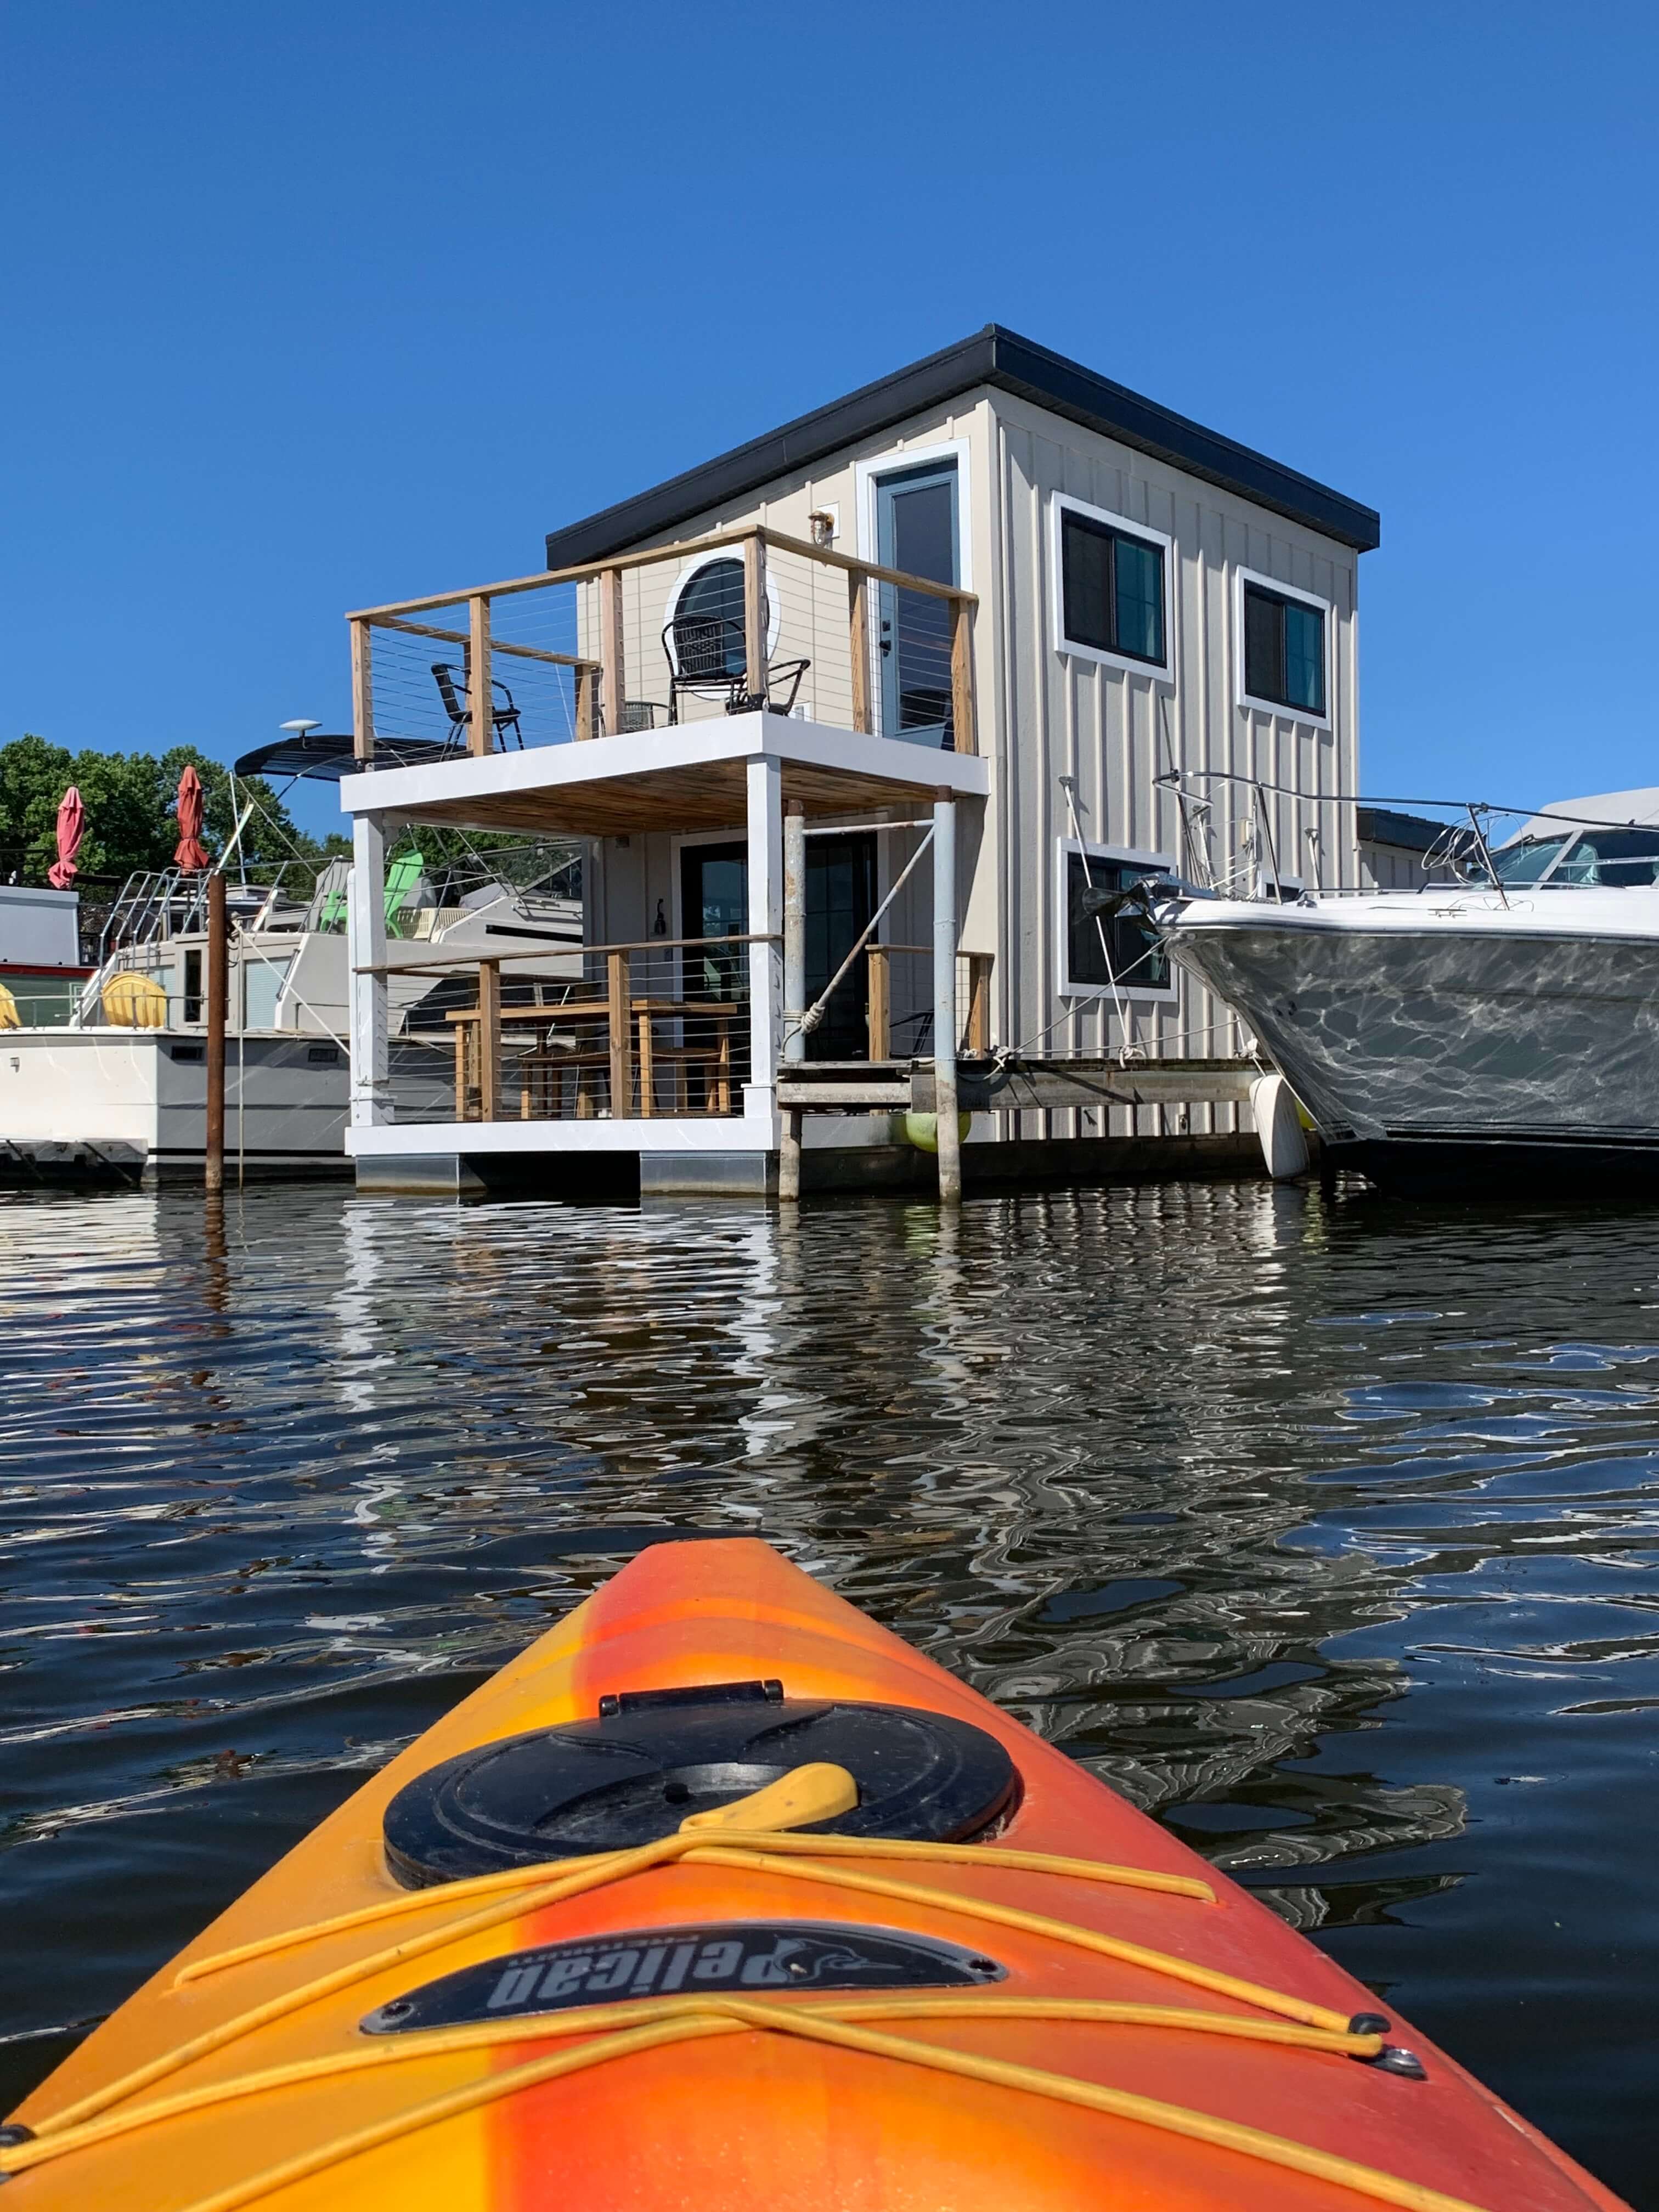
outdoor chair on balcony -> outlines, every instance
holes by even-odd
[[[669,722],[678,722],[681,697],[724,698],[725,712],[732,715],[763,708],[786,715],[792,711],[803,677],[811,663],[806,659],[772,664],[769,668],[765,695],[756,695],[748,689],[747,645],[743,624],[713,614],[677,614],[661,633],[670,672]]]
[[[660,702],[649,700],[624,700],[622,704],[617,727],[618,734],[639,733],[654,729],[657,726],[657,715],[663,711]]]
[[[466,750],[471,710],[469,690],[462,672],[450,663],[432,664],[431,671],[451,726],[447,743],[452,750]],[[505,733],[509,728],[520,750],[524,748],[518,709],[510,690],[497,678],[491,684],[491,726],[494,743],[498,749],[506,750]]]

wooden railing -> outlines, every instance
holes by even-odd
[[[915,956],[932,959],[932,946],[873,943],[866,949],[867,973],[866,1026],[868,1059],[875,1064],[892,1059],[892,1000],[891,959],[896,956]],[[989,1052],[989,985],[994,956],[988,954],[958,954],[958,991],[965,969],[967,987],[967,1005],[960,1039],[961,1051],[970,1056],[983,1056]]]
[[[458,651],[460,683],[453,688],[459,708],[439,716],[443,740],[458,747],[464,714],[465,750],[480,757],[506,741],[507,728],[522,743],[550,741],[524,737],[521,711],[504,720],[491,685],[515,670],[568,672],[568,695],[561,695],[568,735],[582,740],[622,731],[636,714],[650,727],[665,702],[647,697],[641,683],[630,696],[623,584],[634,574],[658,568],[677,568],[726,548],[742,557],[744,690],[756,701],[769,697],[769,585],[789,563],[838,573],[846,579],[846,698],[836,701],[853,731],[874,732],[873,676],[879,661],[872,634],[872,585],[941,602],[948,611],[948,685],[951,740],[959,753],[977,751],[971,630],[977,598],[959,587],[899,571],[763,526],[753,526],[610,558],[605,562],[360,610],[348,617],[351,635],[355,750],[361,760],[374,757],[377,730],[375,633],[434,641]],[[565,623],[597,636],[598,653],[585,654],[501,635],[496,617],[501,602],[586,587],[591,596]],[[466,628],[421,619],[465,605]],[[438,713],[429,696],[423,703],[429,716]]]
[[[538,984],[538,1003],[503,1004],[501,958],[478,960],[476,1004],[451,1010],[446,1018],[453,1032],[455,1120],[592,1118],[601,1110],[618,1117],[693,1114],[727,1115],[739,1110],[749,1054],[747,994],[720,998],[686,994],[666,956],[690,951],[727,956],[763,939],[739,937],[665,940],[586,949],[583,957],[603,975],[567,985]]]
[[[651,941],[592,950],[587,957],[604,964],[604,979],[564,987],[564,996],[519,1006],[502,1003],[501,958],[479,960],[477,1000],[445,1017],[453,1033],[455,1120],[591,1118],[599,1112],[643,1118],[738,1112],[749,1055],[747,997],[686,997],[665,975],[637,976],[635,962],[648,965],[655,957],[714,945],[722,950],[765,940],[746,937]],[[891,963],[895,957],[932,957],[930,946],[878,944],[867,948],[867,1052],[872,1065],[893,1065]],[[959,955],[959,981],[967,983],[960,1048],[970,1059],[988,1054],[991,955]],[[665,1024],[679,1030],[675,1037],[658,1034]],[[665,1105],[659,1093],[666,1073],[670,1097]],[[521,1049],[505,1049],[515,1033]]]

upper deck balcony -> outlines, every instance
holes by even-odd
[[[808,998],[842,993],[839,1017],[885,1060],[896,1036],[914,1051],[930,1022],[953,1054],[958,1029],[983,1016],[985,961],[958,977],[955,801],[988,794],[989,765],[977,755],[971,593],[752,526],[572,569],[362,611],[351,616],[356,768],[340,789],[354,824],[351,1151],[363,1162],[567,1151],[776,1152],[784,1125],[775,1101],[779,1064],[804,1048]],[[392,1093],[384,895],[386,832],[421,823],[605,841],[587,875],[581,980],[535,978],[548,959],[533,931],[498,930],[501,946],[414,962],[446,993],[441,1018],[456,1045],[453,1122],[404,1121]],[[884,838],[892,896],[830,957],[830,916],[812,957],[805,951],[809,867],[803,856],[787,893],[786,821],[815,816],[826,837]],[[713,845],[720,888],[684,896],[689,848]],[[936,862],[931,932],[926,920],[927,872],[912,873],[930,839]]]
[[[351,616],[355,754],[374,781],[346,786],[345,805],[478,828],[553,829],[589,836],[720,826],[743,817],[743,759],[769,749],[783,759],[787,798],[815,815],[905,801],[928,787],[983,792],[973,691],[973,593],[754,526],[614,557],[599,566],[547,574],[361,611]]]

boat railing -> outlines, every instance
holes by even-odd
[[[209,871],[183,872],[175,866],[131,874],[112,903],[100,933],[95,965],[79,991],[70,1019],[73,1026],[93,1026],[101,1022],[103,991],[113,975],[131,968],[148,974],[164,945],[180,936],[206,935]],[[237,880],[228,888],[233,943],[264,931],[302,931],[307,921],[307,903],[291,895],[290,887],[298,877],[312,875],[307,863],[286,861],[262,872],[259,881]],[[174,1018],[169,1004],[168,1025]]]

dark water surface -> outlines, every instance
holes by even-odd
[[[1659,1911],[1654,1899],[1659,1686],[1659,1217],[1415,1211],[1283,1189],[1178,1187],[973,1202],[957,1222],[893,1202],[808,1206],[795,1226],[756,1211],[453,1208],[270,1192],[229,1203],[217,1238],[196,1200],[20,1200],[0,1206],[4,1571],[0,1588],[0,2087],[7,2102],[375,1767],[650,1539],[678,1531],[758,1534],[1054,1740],[1253,1887],[1647,2212],[1659,2206],[1651,2081],[1659,2045]]]

